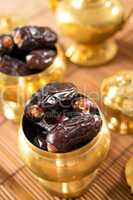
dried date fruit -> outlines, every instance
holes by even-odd
[[[57,41],[57,37],[56,33],[49,28],[48,27],[28,26],[23,26],[25,27],[17,28],[15,29],[12,34],[5,34],[0,36],[0,72],[2,72],[9,75],[16,76],[24,76],[33,74],[38,73],[50,66],[53,62],[57,54],[57,50],[56,49],[55,44]]]
[[[73,105],[74,110],[81,112],[89,113],[94,114],[98,114],[99,116],[99,111],[96,104],[91,101],[91,100],[86,97],[79,97],[81,98],[76,98],[78,99],[74,100]]]
[[[17,76],[25,76],[34,74],[38,72],[38,70],[36,71],[37,70],[32,71],[28,69],[26,64],[22,61],[16,58],[12,57],[8,55],[3,55],[5,56],[0,56],[0,72],[4,73],[8,75]]]
[[[73,104],[73,108],[78,111],[82,111],[85,112],[90,113],[90,104],[91,102],[86,98],[80,98],[76,100]]]
[[[58,118],[57,119],[57,123],[62,123],[68,120],[69,118],[67,116],[63,115]]]
[[[33,105],[29,107],[27,111],[28,116],[33,119],[41,119],[44,115],[44,110],[40,107],[42,106],[37,105]]]
[[[35,135],[30,138],[35,138],[39,135],[43,135],[44,133],[47,150],[54,153],[63,153],[71,151],[81,147],[85,145],[89,142],[95,137],[96,137],[100,130],[102,125],[102,119],[99,112],[97,105],[84,95],[80,94],[74,84],[68,83],[55,82],[47,85],[34,94],[28,102],[25,109],[25,118],[34,124],[35,128]],[[43,115],[40,115],[40,107],[43,111]],[[27,112],[30,113],[27,116]],[[36,146],[41,147],[36,144]],[[32,141],[32,139],[29,140]]]
[[[23,51],[17,48],[17,46],[15,46],[9,54],[12,58],[16,58],[20,60],[21,61],[22,61],[26,64],[26,56],[31,52],[27,51]],[[28,65],[26,65],[26,66],[27,66]]]
[[[51,115],[52,111],[50,114],[50,117],[49,115],[46,111],[45,114],[44,118],[43,118],[39,121],[36,122],[37,125],[42,128],[48,132],[51,132],[58,124],[63,122],[67,120],[69,120],[67,119],[69,118],[64,115],[59,114],[57,115]]]
[[[76,148],[74,147],[85,142],[88,142],[92,140],[98,133],[101,127],[102,123],[102,121],[100,117],[98,116],[95,117],[95,115],[82,114],[81,116],[74,117],[71,119],[67,121],[60,124],[47,135],[47,140],[46,138],[47,143],[52,145],[56,148],[58,152],[67,152],[72,150]]]
[[[57,107],[55,106],[59,107],[64,108],[64,109],[70,107],[71,101],[76,95],[77,93],[77,89],[74,85],[70,83],[65,83],[55,82],[51,84],[49,84],[43,89],[42,90],[42,95],[44,94],[43,98],[42,99],[42,106],[47,107],[45,108]]]
[[[46,49],[42,50],[35,50],[31,52],[31,53],[26,56],[26,61],[28,68],[32,70],[33,69],[39,70],[43,70],[50,66],[53,62],[57,54],[57,53],[56,49]]]
[[[33,94],[31,98],[27,103],[25,109],[25,114],[29,120],[34,121],[35,124],[48,132],[54,129],[57,125],[57,124],[67,120],[68,118],[69,117],[65,115],[66,113],[66,111],[60,102],[67,100],[67,101],[72,99],[77,92],[77,88],[72,84],[68,83],[64,83],[54,82],[55,83],[51,83],[44,87],[40,90],[34,94]],[[57,97],[56,101],[49,101],[51,95],[57,95],[58,93],[58,99]],[[35,112],[35,116],[37,114],[38,116],[38,104],[39,106],[39,118],[33,117],[33,113]],[[40,111],[45,110],[46,111],[42,113],[45,114],[40,116]],[[40,110],[40,106],[41,108],[41,110]],[[68,113],[68,108],[67,111]],[[32,110],[32,115],[31,113]]]
[[[2,55],[6,53],[6,54],[10,53],[13,49],[14,47],[14,43],[13,39],[11,35],[1,35],[0,38],[0,54]]]
[[[41,105],[41,107],[45,109],[47,113],[47,115],[56,116],[61,116],[57,114],[60,112],[62,113],[62,110],[68,109],[72,107],[71,104],[71,100],[76,96],[78,92],[76,87],[73,84],[69,83],[54,82],[49,84],[48,84],[44,87],[34,94],[33,94],[31,98],[28,102],[26,106],[26,108],[31,106],[32,105],[37,103],[37,104]],[[68,103],[69,101],[69,105],[68,107]],[[50,109],[53,108],[55,109]],[[52,117],[47,117],[50,118]],[[48,113],[47,111],[48,109]]]
[[[54,129],[57,125],[57,123],[49,123],[44,119],[46,118],[42,118],[40,121],[36,122],[37,126],[38,126],[48,132],[52,131],[52,129]]]
[[[47,150],[47,146],[46,139],[45,135],[41,134],[39,135],[37,135],[34,139],[34,145],[40,148],[40,149]]]
[[[35,145],[39,147],[37,144],[39,143],[37,141],[39,141],[35,139],[39,138],[36,136],[40,136],[38,137],[43,136],[40,138],[44,138],[46,141],[46,137],[48,133],[46,130],[45,130],[40,126],[39,126],[35,123],[27,118],[27,114],[26,116],[24,116],[22,123],[24,132],[29,141]],[[48,144],[44,145],[47,146],[47,145]],[[35,143],[36,142],[36,145]]]
[[[100,113],[98,107],[97,108],[96,104],[92,103],[90,107],[90,113],[95,114],[100,116]]]
[[[7,55],[3,55],[5,56],[1,56],[0,59],[0,72],[10,75],[16,76],[21,75],[30,74],[30,71],[25,67],[25,63],[15,58],[13,58]]]
[[[31,26],[24,26],[26,27],[16,28],[13,32],[13,36],[15,44],[17,45],[19,49],[32,51],[33,50],[38,48],[42,48],[53,47],[57,41],[57,37],[56,33],[51,30],[51,29],[47,27]]]

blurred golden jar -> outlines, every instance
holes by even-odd
[[[103,118],[103,123],[101,131],[98,134],[92,141],[83,147],[74,151],[66,153],[53,153],[42,150],[38,148],[31,143],[29,141],[23,130],[23,125],[21,125],[19,133],[19,143],[20,153],[22,158],[31,171],[35,174],[38,180],[43,184],[44,188],[54,195],[57,195],[63,197],[73,197],[80,196],[93,180],[95,177],[100,166],[106,158],[110,147],[110,135],[106,126],[104,119]]]
[[[124,71],[115,75],[104,80],[102,84],[101,91],[104,112],[107,122],[109,129],[118,133],[125,134],[133,134],[133,71]]]
[[[57,23],[62,34],[70,39],[71,41],[64,44],[66,48],[66,55],[73,63],[78,64],[82,66],[90,66],[102,64],[107,62],[111,60],[115,56],[117,52],[117,48],[116,44],[108,39],[118,31],[121,29],[125,22],[124,15],[124,8],[122,2],[119,0],[60,0],[62,1],[56,0],[49,0],[51,4],[51,7],[55,10],[56,7],[56,15]]]
[[[104,40],[113,34],[118,30],[119,30],[122,25],[124,18],[124,9],[122,5],[121,1],[117,0],[84,0],[63,0],[58,4],[57,9],[57,18],[60,29],[63,34],[70,37],[80,43],[89,44],[96,44]]]
[[[31,95],[41,87],[50,82],[58,80],[62,80],[66,69],[66,62],[64,54],[62,49],[58,44],[57,47],[57,56],[54,61],[52,65],[50,66],[45,70],[39,73],[33,75],[23,76],[12,76],[2,73],[0,73],[0,101],[1,109],[7,119],[17,122],[19,121],[22,113],[23,113],[23,109],[26,101]]]

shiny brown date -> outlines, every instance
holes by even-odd
[[[47,47],[53,47],[57,41],[57,36],[55,32],[53,31],[48,27],[30,26],[23,26],[25,27],[20,27],[15,29],[12,34],[13,36],[14,41],[18,48],[22,50],[31,51],[35,49]]]
[[[28,68],[32,70],[32,69],[41,70],[46,68],[52,64],[54,60],[55,56],[56,58],[57,53],[56,49],[45,49],[43,50],[35,50],[31,52],[31,53],[26,56],[26,60]]]
[[[89,142],[97,135],[101,127],[102,123],[101,117],[96,115],[84,114],[82,114],[82,115],[74,117],[71,119],[57,126],[52,132],[47,135],[47,139],[46,139],[48,146],[47,144],[48,151],[50,151],[51,153],[52,149],[53,149],[53,153],[58,152],[62,153],[70,151],[74,149],[79,145],[79,146],[85,143],[87,144]],[[50,143],[52,146],[53,147],[49,149]],[[54,151],[55,150],[56,148],[56,151]]]

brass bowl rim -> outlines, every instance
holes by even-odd
[[[65,60],[65,56],[62,46],[58,43],[55,45],[57,49],[57,55],[53,63],[46,69],[38,73],[33,74],[24,76],[19,76],[9,75],[5,73],[1,72],[0,71],[0,75],[4,76],[11,79],[16,80],[22,79],[27,80],[31,78],[36,78],[36,76],[39,76],[43,74],[43,75],[47,75],[50,71],[54,69],[55,63],[57,59],[61,57]]]
[[[93,151],[99,143],[99,142],[102,138],[103,134],[102,133],[102,128],[103,130],[106,126],[106,123],[104,118],[102,114],[101,115],[103,122],[102,126],[99,132],[96,137],[92,139],[92,141],[80,148],[66,153],[53,153],[46,151],[43,150],[37,147],[30,142],[26,136],[23,130],[22,122],[23,118],[23,116],[20,124],[19,134],[22,135],[26,143],[33,151],[37,152],[40,156],[44,156],[46,159],[46,157],[49,158],[58,159],[58,158],[62,159],[73,158],[73,156],[77,156],[76,157],[82,154],[83,153],[85,153],[89,151]]]

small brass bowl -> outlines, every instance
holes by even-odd
[[[16,122],[19,122],[22,114],[25,103],[30,96],[41,87],[50,82],[58,80],[62,80],[66,69],[66,61],[63,50],[62,49],[59,44],[58,46],[57,44],[57,56],[54,61],[52,65],[45,70],[39,73],[33,75],[23,76],[15,76],[7,75],[3,73],[0,73],[0,101],[1,109],[3,113],[7,119],[12,120]]]
[[[108,128],[113,132],[123,134],[133,134],[133,71],[129,70],[125,70],[118,73],[104,80],[101,87],[101,93],[103,106],[103,110],[107,121]]]
[[[42,184],[46,190],[54,195],[65,197],[75,197],[79,196],[84,192],[95,177],[97,173],[98,169],[107,156],[110,146],[110,135],[107,128],[104,119],[103,121],[103,125],[101,130],[96,137],[89,143],[83,147],[74,151],[66,153],[51,153],[40,149],[33,145],[27,138],[23,130],[23,123],[21,124],[19,132],[19,147],[21,156],[23,160],[29,168],[36,176],[37,178]]]

